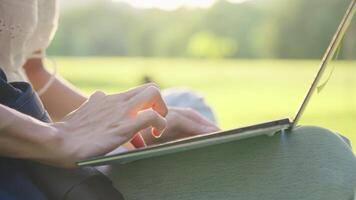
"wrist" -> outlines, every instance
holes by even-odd
[[[77,142],[76,137],[72,136],[76,134],[68,126],[67,122],[58,122],[50,124],[50,140],[46,143],[45,148],[48,152],[47,156],[49,156],[45,162],[49,164],[54,164],[58,167],[69,168],[75,168],[76,166],[75,162],[86,157],[82,155],[83,153],[78,146],[80,146]]]
[[[70,167],[65,164],[70,157],[68,151],[69,149],[65,147],[65,134],[63,134],[63,130],[58,125],[58,123],[52,123],[50,124],[44,123],[32,130],[36,133],[36,138],[32,141],[34,142],[33,147],[29,152],[32,153],[25,158],[29,159],[43,163],[47,165],[50,165],[58,167]]]
[[[50,124],[42,122],[29,116],[18,112],[12,109],[0,105],[0,125],[1,129],[0,140],[0,155],[5,157],[23,159],[27,159],[42,162],[48,164],[53,164],[57,165],[63,162],[63,158],[69,157],[65,147],[64,146],[64,135],[55,124]]]
[[[57,165],[62,165],[62,161],[63,162],[70,159],[72,154],[70,153],[70,149],[66,144],[66,137],[65,123],[63,122],[57,122],[59,123],[54,123],[50,124],[46,130],[48,134],[49,137],[47,141],[43,141],[43,150],[47,152],[46,155],[47,156],[46,161],[47,159],[50,163],[54,163]]]
[[[43,125],[39,126],[37,132],[36,130],[34,131],[38,133],[39,138],[35,140],[37,144],[35,145],[39,147],[38,150],[38,155],[36,155],[34,159],[40,160],[46,162],[50,162],[59,159],[63,153],[62,147],[63,142],[63,138],[58,128],[53,124],[41,124]]]

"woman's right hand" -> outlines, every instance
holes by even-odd
[[[48,143],[48,148],[52,155],[53,159],[39,160],[45,163],[63,167],[75,167],[75,162],[79,160],[94,156],[103,155],[110,152],[131,139],[135,134],[144,129],[149,127],[153,127],[152,134],[160,136],[166,127],[166,121],[165,117],[168,111],[158,88],[153,84],[149,84],[119,94],[107,95],[102,92],[96,92],[79,108],[71,113],[60,122],[51,124],[56,133],[55,139]]]

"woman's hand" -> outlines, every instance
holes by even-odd
[[[206,133],[216,132],[216,131],[220,130],[216,125],[194,110],[189,108],[180,108],[170,107],[168,114],[166,118],[167,122],[167,129],[161,137],[157,138],[152,137],[152,134],[150,134],[150,130],[146,129],[141,132],[147,144],[149,145],[162,143],[174,140]]]
[[[106,95],[102,92],[96,92],[78,109],[71,113],[59,123],[53,123],[53,127],[57,131],[56,138],[53,143],[48,144],[53,154],[52,160],[43,160],[42,162],[59,165],[63,167],[74,167],[76,161],[90,157],[106,154],[128,141],[137,133],[146,128],[152,127],[150,133],[159,137],[166,127],[166,119],[164,118],[167,114],[167,108],[162,98],[159,90],[155,85],[149,84],[137,88],[124,93],[110,95]]]

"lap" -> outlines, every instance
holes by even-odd
[[[286,132],[277,134],[271,137],[261,136],[193,150],[145,159],[122,165],[114,166],[114,173],[110,176],[120,188],[126,199],[163,199],[169,197],[169,199],[266,199],[349,199],[353,197],[356,186],[356,177],[355,173],[356,161],[349,145],[337,134],[323,128],[306,126],[297,128],[291,133]]]

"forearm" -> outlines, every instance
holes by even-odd
[[[23,114],[0,104],[0,155],[2,156],[16,158],[36,160],[46,160],[50,159],[53,155],[51,154],[53,147],[55,147],[58,143],[56,130],[49,125],[33,118],[29,116]]]
[[[61,119],[69,113],[76,109],[83,103],[88,99],[76,89],[76,88],[66,81],[58,77],[57,76],[53,83],[43,95],[41,95],[41,99],[44,105],[53,119],[57,120]],[[36,90],[40,90],[48,81],[51,77],[51,75],[43,66],[42,59],[32,59],[28,60],[24,67],[27,75],[33,86]]]

